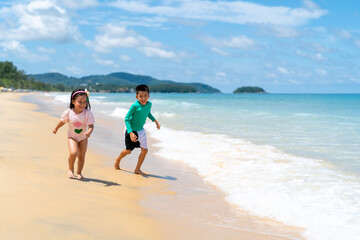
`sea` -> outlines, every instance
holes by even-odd
[[[213,185],[226,196],[226,201],[236,208],[256,216],[268,218],[293,226],[305,228],[304,237],[308,239],[321,240],[353,240],[360,239],[360,94],[165,94],[151,93],[152,113],[162,125],[161,130],[157,130],[154,124],[148,121],[145,126],[150,138],[155,139],[156,155],[165,161],[181,162],[196,170],[205,182]],[[90,100],[93,110],[112,118],[117,118],[122,121],[132,103],[136,101],[134,93],[91,93]],[[64,104],[69,102],[69,93],[45,93],[45,97],[51,97],[57,102]]]

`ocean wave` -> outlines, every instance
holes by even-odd
[[[110,116],[122,118],[124,119],[127,113],[128,113],[128,109],[122,108],[117,107],[114,111],[109,114]]]
[[[201,176],[226,194],[226,199],[229,203],[258,216],[271,218],[289,225],[306,228],[305,235],[308,239],[325,240],[360,239],[360,220],[358,216],[360,209],[360,182],[358,177],[345,175],[338,172],[331,166],[319,159],[305,158],[289,154],[267,145],[256,145],[246,140],[219,134],[206,134],[198,132],[179,131],[164,127],[159,132],[146,125],[151,137],[159,141],[154,145],[160,148],[156,154],[166,159],[183,162],[196,169]]]

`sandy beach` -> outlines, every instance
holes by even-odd
[[[1,198],[0,239],[175,239],[302,239],[301,234],[303,230],[283,225],[274,221],[254,217],[244,212],[236,211],[223,200],[224,196],[213,187],[204,183],[195,171],[183,165],[162,162],[150,152],[145,162],[153,162],[152,166],[144,163],[151,176],[146,178],[131,173],[138,153],[132,155],[124,165],[125,171],[113,170],[111,154],[107,155],[101,144],[96,144],[97,149],[93,148],[97,140],[90,139],[84,170],[84,180],[71,180],[66,177],[68,151],[66,141],[66,125],[55,135],[51,132],[59,119],[38,111],[38,107],[34,104],[20,101],[22,94],[6,93],[0,95],[0,190]],[[97,118],[94,135],[95,139],[97,128],[115,123]],[[196,192],[190,189],[201,189]]]

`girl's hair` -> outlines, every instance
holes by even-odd
[[[78,97],[76,96],[86,96],[87,98],[87,103],[85,109],[91,109],[91,106],[89,100],[88,93],[83,89],[75,89],[71,94],[70,103],[69,109],[70,107],[70,109],[74,108],[74,103],[73,105],[72,100],[74,100]]]

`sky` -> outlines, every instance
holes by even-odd
[[[179,82],[197,82],[204,83],[219,89],[224,93],[230,93],[240,86],[259,86],[271,93],[360,93],[360,0],[339,1],[323,0],[253,0],[249,1],[173,0],[154,1],[150,0],[128,1],[116,0],[1,0],[0,5],[0,61],[12,61],[18,69],[28,74],[56,72],[75,77],[123,72],[151,76],[160,80],[171,80]]]

